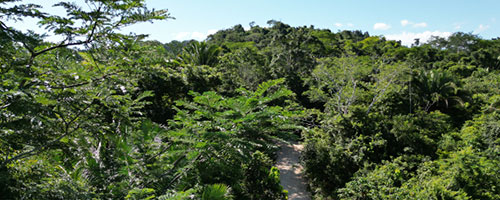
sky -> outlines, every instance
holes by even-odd
[[[417,1],[403,0],[274,0],[254,0],[250,1],[228,0],[145,0],[148,7],[158,9],[168,9],[173,19],[133,25],[122,30],[124,33],[132,32],[140,34],[149,34],[149,39],[167,42],[174,40],[187,40],[191,39],[204,40],[206,36],[222,29],[227,29],[239,24],[248,29],[250,21],[262,27],[267,27],[267,20],[277,20],[292,26],[308,26],[312,25],[317,28],[329,29],[335,32],[342,30],[359,30],[366,31],[373,35],[382,35],[389,39],[396,40],[401,40],[404,45],[411,45],[416,37],[422,42],[427,41],[432,35],[446,37],[455,32],[463,32],[476,34],[485,39],[500,37],[500,0],[421,0]],[[30,0],[43,6],[46,12],[59,12],[50,6],[58,1],[54,0]],[[14,27],[37,29],[35,22],[30,19],[23,22],[16,22]]]

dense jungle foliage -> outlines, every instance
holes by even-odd
[[[39,6],[10,0],[2,0],[0,7],[0,199],[286,199],[287,192],[280,186],[278,170],[274,166],[277,140],[297,138],[305,145],[302,160],[314,199],[500,199],[500,39],[483,39],[471,33],[456,33],[447,38],[435,37],[425,43],[416,42],[410,47],[359,31],[341,31],[336,33],[312,27],[294,27],[270,19],[268,27],[253,26],[247,31],[240,25],[212,34],[204,41],[174,41],[166,44],[156,41],[148,41],[145,35],[121,34],[118,29],[137,23],[172,19],[167,11],[148,9],[142,0],[88,0],[89,9],[67,1],[56,4],[68,11],[65,17],[42,12]],[[58,43],[47,42],[42,33],[22,32],[6,25],[5,21],[18,21],[24,17],[33,17],[51,34],[59,35],[63,40]]]

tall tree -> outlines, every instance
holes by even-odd
[[[4,22],[0,22],[0,35],[2,35],[2,48],[12,49],[1,54],[2,67],[0,85],[0,131],[5,134],[0,135],[1,146],[0,164],[2,196],[6,198],[91,198],[102,193],[104,198],[117,198],[127,191],[118,192],[110,188],[117,185],[96,181],[75,178],[83,176],[78,170],[92,170],[90,166],[92,156],[99,155],[108,158],[118,155],[112,150],[119,142],[110,138],[118,136],[126,137],[128,132],[124,130],[133,125],[141,115],[139,111],[145,104],[142,100],[151,94],[150,92],[136,93],[137,73],[142,65],[132,60],[140,50],[136,42],[145,38],[140,35],[125,35],[117,33],[118,29],[137,23],[171,18],[166,10],[148,9],[143,0],[88,0],[85,9],[78,4],[62,0],[54,5],[67,11],[64,15],[58,15],[40,12],[41,5],[19,3],[8,8],[6,3],[19,1],[1,1],[0,18],[4,20],[21,20],[25,17],[33,17],[38,20],[38,24],[49,33],[63,38],[60,42],[52,43],[43,41],[44,34],[37,34],[31,31],[23,32],[7,26]],[[120,161],[102,159],[97,156],[94,160],[100,166],[108,169],[108,174],[118,170],[116,163]],[[72,176],[69,182],[58,180],[43,182],[38,174],[51,174],[56,177]],[[50,184],[54,184],[51,191],[46,189]],[[73,184],[69,189],[65,184]],[[92,186],[85,189],[86,183]],[[121,179],[117,175],[115,180]]]

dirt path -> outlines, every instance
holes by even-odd
[[[277,167],[280,171],[280,178],[281,184],[288,192],[289,200],[310,200],[310,195],[307,189],[307,183],[302,176],[302,172],[303,168],[300,164],[299,159],[300,155],[300,151],[303,149],[303,145],[301,145],[296,142],[292,142],[288,144],[281,142],[278,144],[282,147],[278,153],[278,158]]]

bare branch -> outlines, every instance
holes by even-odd
[[[391,85],[393,81],[396,76],[397,69],[393,72],[394,74],[391,79],[390,79],[388,84],[378,93],[375,96],[369,106],[366,112],[367,115],[370,111],[373,105],[379,100],[380,96],[382,96],[385,92],[387,88]]]
[[[0,106],[0,109],[2,109],[6,108],[11,105],[11,103],[7,103],[7,104]]]

